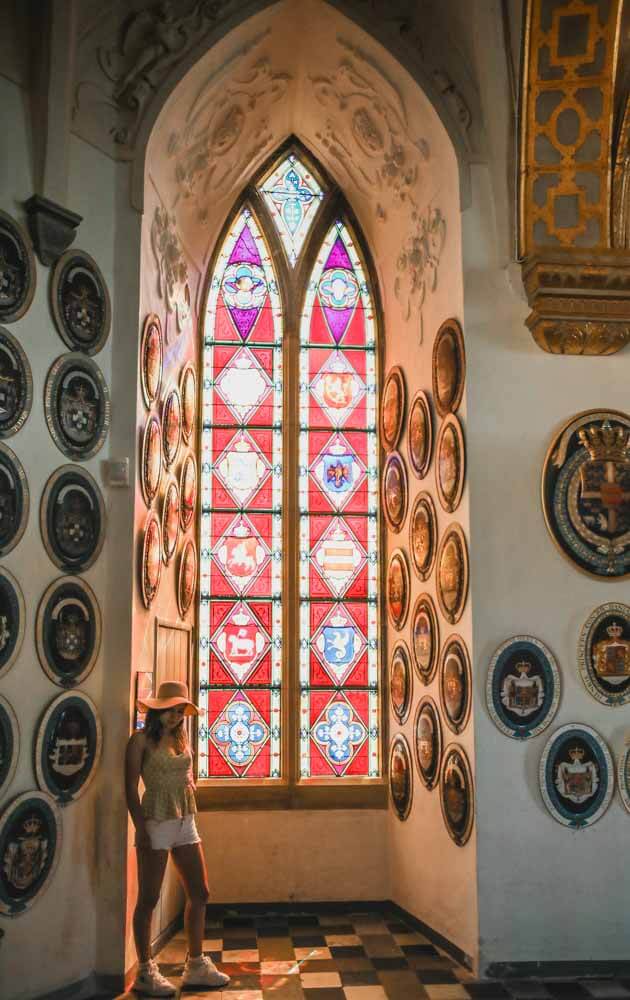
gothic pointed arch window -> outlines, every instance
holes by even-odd
[[[300,146],[291,142],[244,193],[222,235],[209,272],[203,338],[198,696],[204,712],[198,729],[197,768],[200,787],[212,785],[213,802],[221,785],[235,795],[259,790],[261,803],[273,796],[308,802],[319,786],[347,791],[382,792],[381,708],[378,591],[380,541],[377,408],[378,341],[375,287],[360,235],[343,198]]]

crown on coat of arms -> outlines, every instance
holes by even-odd
[[[630,461],[630,430],[620,425],[613,427],[609,420],[604,420],[601,426],[594,425],[579,430],[579,438],[581,443],[588,451],[592,460],[625,461]]]
[[[24,822],[23,827],[26,834],[33,835],[39,832],[41,825],[41,821],[35,817],[31,817]]]
[[[573,762],[579,762],[585,757],[585,752],[583,748],[578,747],[574,747],[569,750],[569,756]]]
[[[617,639],[621,637],[623,633],[623,626],[618,623],[613,621],[606,629],[608,635],[612,638]]]
[[[528,675],[532,668],[530,663],[526,661],[521,661],[516,664],[516,670],[520,673]]]

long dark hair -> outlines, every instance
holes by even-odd
[[[146,714],[145,725],[144,730],[148,738],[153,744],[157,746],[161,739],[164,728],[161,719],[162,714],[170,709],[149,709]],[[179,724],[172,732],[176,751],[180,753],[184,752],[189,747],[188,736],[184,716]]]

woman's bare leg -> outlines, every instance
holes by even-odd
[[[150,848],[136,848],[139,886],[138,891],[138,898],[133,917],[133,930],[138,962],[146,963],[151,958],[150,947],[151,922],[153,912],[158,902],[169,852],[165,850],[154,850]]]
[[[202,954],[205,920],[206,905],[209,893],[204,855],[200,842],[175,848],[172,851],[173,860],[185,890],[187,898],[184,916],[184,923],[188,941],[188,950],[191,958],[197,958]]]

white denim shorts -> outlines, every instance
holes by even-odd
[[[196,826],[194,814],[189,814],[184,817],[162,821],[146,820],[146,829],[151,841],[151,849],[156,850],[169,850],[179,847],[194,844],[201,842]]]

